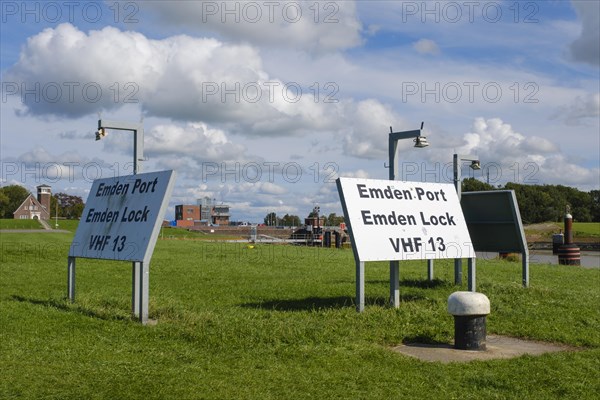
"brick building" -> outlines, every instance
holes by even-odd
[[[50,220],[50,209],[51,187],[47,185],[41,185],[37,187],[37,198],[30,194],[13,213],[13,219],[33,219]]]
[[[217,205],[213,206],[211,216],[212,224],[219,225],[229,225],[230,218],[229,209],[229,205],[225,205],[221,204],[222,205]]]
[[[194,226],[194,222],[200,220],[200,207],[196,205],[189,205],[184,204],[180,205],[175,205],[175,219],[178,227],[189,227]]]
[[[198,205],[186,205],[184,204],[175,206],[175,219],[177,222],[177,226],[209,225],[209,224],[218,225],[229,225],[230,215],[228,205],[214,205],[210,198],[206,198],[198,201]]]

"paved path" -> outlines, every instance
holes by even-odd
[[[47,221],[40,219],[39,221],[41,225],[42,225],[45,230],[51,230],[51,228],[49,224],[48,225]]]

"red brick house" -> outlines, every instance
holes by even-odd
[[[209,224],[220,225],[229,225],[230,214],[229,213],[229,205],[213,205],[211,201],[203,203],[200,205],[186,205],[184,204],[175,206],[175,218],[179,227],[185,227],[197,225],[205,225]]]
[[[37,187],[37,199],[31,194],[27,197],[15,211],[13,214],[14,219],[33,219],[50,220],[50,209],[51,187],[47,185],[41,185]]]
[[[197,205],[187,205],[184,204],[180,205],[175,205],[175,219],[178,221],[177,226],[193,226],[193,221],[200,220],[200,207]],[[179,221],[188,221],[187,223],[183,223],[180,225]]]

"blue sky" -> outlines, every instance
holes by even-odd
[[[489,167],[492,183],[564,184],[587,190],[600,188],[599,1],[259,1],[2,2],[0,42],[2,93],[0,132],[3,185],[17,183],[31,189],[44,182],[54,189],[86,198],[93,178],[131,172],[132,135],[113,131],[99,143],[93,140],[98,118],[143,122],[146,134],[144,171],[175,169],[179,174],[167,218],[173,218],[173,206],[207,196],[231,205],[234,220],[259,222],[267,213],[307,215],[317,203],[325,213],[342,213],[334,181],[337,176],[387,178],[387,134],[391,125],[395,131],[417,129],[423,120],[430,146],[422,151],[407,141],[399,145],[402,179],[448,182],[448,166],[454,153],[479,155],[484,169],[474,177],[483,180]]]

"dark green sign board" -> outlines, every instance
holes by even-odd
[[[526,288],[529,284],[529,254],[518,205],[515,194],[513,190],[493,190],[495,191],[463,192],[461,198],[461,205],[467,226],[475,251],[508,253],[509,252],[518,252],[522,254],[523,272],[523,284]]]

